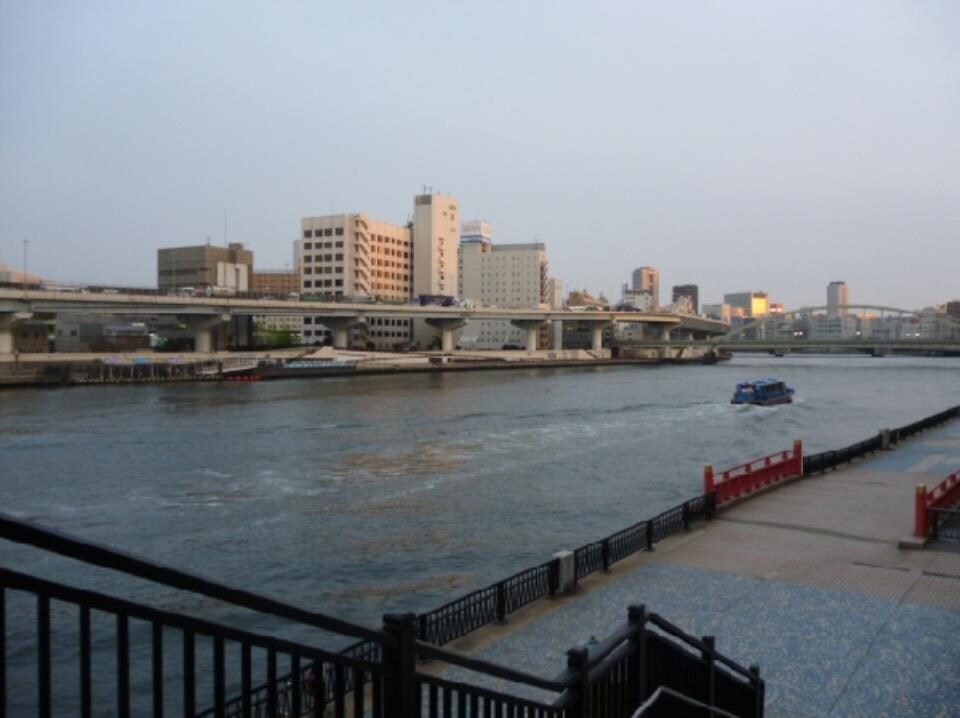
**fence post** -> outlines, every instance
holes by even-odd
[[[646,522],[645,528],[646,550],[649,551],[654,551],[653,530],[653,520],[648,519]]]
[[[607,537],[601,541],[601,550],[602,570],[605,572],[609,571],[610,563],[610,552],[609,539]]]
[[[922,484],[918,484],[916,488],[915,501],[915,537],[926,538],[928,529],[927,522],[927,491],[926,486]]]
[[[416,615],[411,612],[401,614],[387,614],[383,616],[383,627],[385,632],[396,640],[396,646],[383,646],[383,665],[389,672],[385,679],[384,702],[385,718],[403,718],[420,714],[419,692],[416,680],[415,653]]]
[[[752,681],[755,689],[756,705],[754,715],[758,718],[764,716],[765,692],[765,685],[763,681],[760,677],[760,669],[758,665],[754,664],[748,668],[752,676]]]
[[[568,669],[573,675],[571,682],[573,700],[568,706],[565,715],[571,718],[587,718],[589,711],[589,650],[583,646],[567,650],[567,663]]]
[[[427,614],[420,614],[418,617],[418,639],[427,642],[428,640],[428,627]]]
[[[551,560],[548,572],[548,592],[551,597],[557,593],[559,586],[560,563],[560,559],[555,557],[555,558]]]
[[[714,471],[712,465],[705,465],[704,470],[704,493],[709,494],[714,492]]]
[[[715,636],[703,636],[701,640],[705,644],[707,648],[701,651],[701,656],[707,667],[708,693],[708,705],[712,707],[716,705],[715,695],[716,691],[715,660]]]
[[[793,456],[795,463],[795,473],[798,475],[804,475],[803,462],[803,445],[802,440],[798,439],[793,442]]]
[[[628,675],[629,697],[629,710],[636,710],[648,696],[646,683],[647,669],[647,653],[646,630],[647,614],[645,605],[633,606],[628,606],[628,622],[637,630],[632,635],[630,639],[634,646],[634,661],[635,670],[632,675]]]
[[[712,492],[705,495],[705,518],[709,520],[715,516],[716,512],[716,492]]]
[[[506,596],[505,583],[502,581],[496,584],[496,621],[501,624],[506,622]]]
[[[689,531],[690,526],[689,507],[689,501],[685,501],[682,505],[682,521],[684,530]]]

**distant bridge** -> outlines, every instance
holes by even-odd
[[[848,305],[804,307],[786,312],[766,315],[744,323],[739,327],[732,329],[724,335],[724,339],[733,339],[759,330],[763,331],[770,323],[786,319],[812,315],[818,312],[840,311],[847,315],[856,316],[858,311],[861,319],[865,318],[864,313],[868,311],[880,313],[879,319],[885,319],[884,314],[901,317],[906,316],[921,317],[917,311],[879,305],[847,304]]]
[[[713,339],[660,341],[656,340],[637,340],[621,343],[621,346],[662,349],[695,347],[732,352],[765,352],[777,354],[795,351],[827,351],[838,350],[857,351],[873,355],[884,355],[897,351],[960,353],[960,338],[940,340],[916,339],[885,340],[881,339],[835,339],[795,340],[779,339],[757,340],[726,340],[723,336]]]
[[[864,320],[866,312],[879,313],[879,317],[870,317],[882,320],[889,316],[921,318],[921,314],[913,310],[877,305],[850,305],[805,307],[787,312],[764,316],[745,323],[720,336],[695,339],[672,339],[668,341],[653,339],[622,342],[621,346],[664,349],[696,347],[735,352],[764,352],[784,354],[794,351],[857,351],[875,355],[884,355],[897,351],[951,353],[960,352],[960,320],[951,317],[954,338],[933,339],[916,336],[893,338],[865,331],[852,337],[822,337],[813,339],[796,336],[792,326],[784,332],[777,325],[796,318],[837,309],[848,316],[858,316]]]

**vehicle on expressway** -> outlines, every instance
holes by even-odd
[[[794,391],[782,381],[771,378],[765,378],[750,382],[739,383],[731,400],[731,404],[749,404],[765,406],[787,403],[791,403]]]

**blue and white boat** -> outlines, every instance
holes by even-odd
[[[731,400],[731,404],[751,404],[765,406],[792,402],[794,390],[786,385],[783,381],[772,378],[765,378],[754,381],[739,383]]]

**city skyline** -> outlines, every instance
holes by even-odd
[[[358,9],[291,5],[284,11],[253,6],[227,13],[222,6],[5,5],[0,27],[0,261],[22,270],[23,240],[29,240],[29,270],[54,279],[150,285],[153,258],[160,247],[241,241],[256,251],[259,266],[284,266],[301,217],[360,211],[402,222],[412,214],[408,199],[427,185],[461,199],[461,216],[488,219],[503,243],[546,242],[553,272],[565,285],[615,297],[627,277],[622,266],[660,268],[663,286],[695,282],[703,302],[718,302],[724,293],[763,290],[790,308],[820,303],[826,283],[843,275],[860,301],[919,308],[956,299],[960,291],[952,274],[958,255],[960,164],[953,119],[960,110],[960,51],[946,30],[960,15],[954,3],[923,2],[903,5],[820,3],[701,7],[647,6],[444,8],[371,5]],[[431,43],[407,43],[413,34],[429,34]],[[378,47],[378,53],[347,52],[358,47]]]

